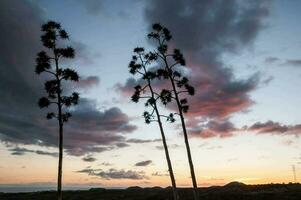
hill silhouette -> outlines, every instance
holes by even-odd
[[[224,187],[243,187],[247,186],[247,185],[241,182],[233,181],[235,182],[231,182],[225,185]]]
[[[238,182],[232,182],[223,186],[215,186],[203,188],[199,188],[200,199],[205,200],[281,200],[301,200],[301,184],[275,184],[253,185],[248,185]],[[164,188],[158,187],[142,188],[138,186],[134,186],[126,189],[114,189],[94,188],[84,191],[64,191],[63,194],[64,200],[94,200],[96,199],[109,200],[172,200],[172,190],[170,187]],[[43,191],[45,192],[21,193],[0,193],[0,200],[51,200],[56,198],[56,191]],[[179,188],[179,194],[182,200],[192,200],[193,198],[191,188]]]

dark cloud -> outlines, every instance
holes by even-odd
[[[134,92],[134,87],[138,85],[144,86],[147,85],[147,81],[142,79],[128,78],[124,84],[117,83],[114,88],[115,90],[125,96],[132,96]],[[169,86],[169,82],[167,81],[165,81],[154,79],[152,83],[153,87],[160,88]],[[149,68],[149,71],[155,71],[158,69],[160,69],[157,66]]]
[[[139,3],[139,1],[134,0],[136,1],[128,0],[130,1],[125,0],[125,1],[118,2],[118,6],[114,6],[114,10],[113,12],[111,8],[112,7],[108,6],[111,2],[110,1],[94,0],[76,0],[86,13],[93,16],[100,16],[102,20],[104,17],[106,20],[125,19],[129,19],[131,16],[131,12],[135,11],[134,10],[134,4]],[[132,6],[127,6],[130,5]]]
[[[134,90],[133,89],[134,87],[138,85],[142,85],[144,83],[142,79],[137,80],[133,78],[128,78],[126,81],[126,83],[124,85],[119,83],[115,85],[115,87],[116,91],[117,91],[126,96],[130,96],[132,95]]]
[[[95,171],[93,169],[89,167],[90,168],[83,169],[75,172],[80,173],[86,173],[90,175]]]
[[[233,123],[227,120],[210,120],[210,121],[197,124],[193,121],[193,125],[189,124],[189,132],[191,137],[210,138],[215,137],[224,138],[233,136],[236,132],[248,131],[252,133],[262,134],[281,135],[295,135],[297,136],[301,134],[301,124],[293,125],[285,125],[278,122],[271,121],[263,122],[257,122],[250,126],[245,126],[241,128],[235,127]],[[205,143],[198,147],[202,147],[208,145]]]
[[[257,122],[250,126],[247,126],[240,128],[235,127],[234,124],[227,120],[210,120],[210,121],[198,124],[199,125],[190,125],[189,132],[191,137],[210,138],[215,137],[224,138],[234,136],[236,132],[248,131],[260,134],[283,135],[296,135],[296,136],[301,134],[301,124],[293,125],[285,125],[278,122],[271,121],[263,122]],[[207,144],[206,143],[202,145],[202,147]]]
[[[83,43],[79,41],[75,41],[71,39],[70,41],[74,49],[76,50],[75,55],[75,60],[71,62],[73,63],[75,67],[79,65],[80,66],[85,66],[89,65],[94,64],[94,59],[98,58],[100,55],[99,53],[95,53],[97,52],[91,50],[91,47],[90,47]]]
[[[139,167],[143,166],[147,166],[151,164],[153,162],[151,160],[147,160],[145,161],[138,162],[134,165],[136,166],[140,166]]]
[[[159,142],[162,140],[160,139],[151,139],[153,140],[147,139],[149,140],[140,139],[130,138],[132,139],[127,139],[126,142],[129,143],[141,144],[142,142],[142,144],[145,143],[152,143]]]
[[[25,148],[16,147],[12,149],[9,149],[9,151],[13,152],[10,154],[15,155],[25,155],[27,153],[34,153],[40,155],[46,155],[54,157],[58,157],[58,153],[56,152],[52,152],[37,150],[33,150]]]
[[[301,59],[287,59],[289,60],[285,60],[287,61],[281,65],[287,65],[297,67],[301,67]]]
[[[38,150],[36,150],[35,153],[39,155],[47,155],[55,157],[58,157],[58,153],[54,152],[50,152]]]
[[[221,120],[216,121],[214,120],[210,120],[209,122],[203,123],[199,125],[193,125],[192,128],[189,129],[190,136],[195,137],[207,138],[218,137],[223,138],[233,136],[233,133],[238,130],[230,121],[226,120],[221,121]]]
[[[114,169],[112,168],[106,171],[105,171],[101,169],[95,169],[87,168],[76,172],[81,173],[85,173],[91,176],[94,176],[99,177],[103,179],[109,180],[114,179],[128,179],[137,180],[148,179],[144,172],[140,171],[125,170],[121,169],[121,170]]]
[[[104,162],[98,165],[108,166],[112,166],[113,164],[108,162]]]
[[[269,57],[265,58],[265,63],[270,64],[274,63],[280,60],[279,58],[275,57]]]
[[[92,162],[96,161],[96,158],[93,157],[89,155],[85,157],[82,159],[82,160],[86,162]]]
[[[88,89],[94,86],[97,86],[98,85],[100,81],[99,77],[95,76],[90,76],[82,78],[81,78],[79,82],[77,84],[76,83],[77,87],[84,89]]]
[[[80,156],[90,152],[102,152],[111,150],[115,148],[113,144],[120,148],[119,144],[126,141],[123,133],[129,133],[135,130],[135,126],[129,124],[129,119],[127,115],[123,113],[119,108],[114,107],[102,112],[95,109],[96,107],[95,102],[82,98],[79,105],[75,107],[71,114],[73,114],[72,118],[65,126],[64,139],[65,137],[64,148],[70,155]],[[1,140],[8,142],[26,144],[35,144],[45,146],[57,146],[57,140],[58,138],[56,121],[48,121],[45,119],[37,120],[31,123],[22,123],[17,127],[13,117],[11,123],[5,118],[3,118],[2,122],[6,122],[7,129],[2,128]],[[45,114],[41,114],[42,117]]]
[[[84,99],[82,99],[82,106],[77,106],[73,112],[73,117],[70,121],[66,126],[65,141],[65,148],[67,148],[69,153],[73,155],[82,155],[86,152],[100,152],[114,149],[111,145],[115,145],[118,147],[125,147],[120,145],[120,144],[125,142],[124,134],[133,132],[136,128],[136,126],[130,125],[129,122],[130,121],[129,117],[125,114],[118,108],[114,107],[109,109],[102,112],[95,109],[96,105],[95,106],[93,102],[89,101],[84,102]],[[101,145],[107,145],[105,146],[99,146]]]
[[[301,135],[301,124],[293,125],[284,125],[279,123],[279,122],[268,121],[263,123],[262,122],[258,122],[248,127],[245,127],[245,130],[255,132],[258,134],[266,134],[285,135]]]
[[[263,85],[268,85],[270,82],[274,80],[274,77],[272,76],[270,76],[268,77],[263,80],[262,81],[262,85],[265,86]]]
[[[261,74],[256,73],[244,80],[237,79],[233,72],[233,68],[227,68],[222,58],[223,54],[236,53],[251,45],[260,31],[265,27],[264,20],[269,14],[270,4],[270,0],[241,1],[229,0],[231,1],[208,0],[201,0],[197,1],[191,0],[168,0],[164,1],[156,0],[151,2],[146,6],[145,15],[146,20],[150,25],[154,23],[159,22],[171,30],[173,35],[173,39],[170,46],[180,48],[183,52],[187,62],[187,66],[191,69],[191,80],[196,89],[196,96],[189,98],[190,107],[190,111],[188,115],[190,120],[196,117],[201,117],[212,118],[216,120],[222,119],[230,117],[234,113],[242,111],[251,106],[253,102],[250,98],[249,93],[257,88]],[[136,82],[129,79],[125,86],[132,86]]]
[[[170,46],[180,48],[183,52],[187,62],[187,67],[191,70],[190,77],[192,84],[196,90],[196,95],[188,99],[190,106],[189,112],[187,116],[189,120],[189,128],[194,132],[190,135],[196,135],[204,137],[220,137],[231,136],[230,132],[235,129],[230,122],[224,122],[233,115],[232,114],[246,110],[254,103],[248,94],[257,88],[260,83],[260,74],[256,73],[243,80],[236,78],[233,71],[234,67],[228,68],[222,59],[223,54],[236,53],[251,45],[260,31],[265,27],[264,20],[269,15],[270,4],[269,0],[260,1],[258,0],[245,2],[232,0],[228,1],[208,0],[202,0],[198,1],[190,0],[165,0],[167,1],[154,0],[149,3],[145,10],[145,18],[149,25],[159,22],[171,30],[173,37]],[[117,89],[122,93],[126,95],[131,95],[134,87],[142,81],[129,78],[124,85],[117,85]],[[199,117],[207,118],[212,121],[207,129],[200,125]],[[163,86],[156,83],[158,88]],[[270,80],[264,81],[267,84]],[[166,87],[166,82],[162,84]],[[173,105],[169,108],[173,109]],[[229,130],[222,130],[224,128]]]
[[[131,146],[129,144],[125,143],[116,143],[115,145],[120,148]]]
[[[179,47],[189,51],[197,51],[201,50],[204,53],[208,53],[210,59],[214,58],[224,51],[238,51],[240,47],[248,44],[254,40],[259,30],[263,28],[262,19],[266,17],[269,13],[268,1],[257,0],[249,2],[242,2],[233,0],[229,1],[205,0],[196,1],[192,0],[187,1],[183,0],[175,0],[177,1],[168,0],[163,2],[159,0],[154,0],[146,8],[146,20],[151,23],[160,22],[169,27],[174,34],[177,41],[176,42]]]
[[[151,174],[153,175],[151,176],[159,176],[160,177],[165,176],[169,176],[169,174],[167,173],[155,172]]]
[[[20,144],[34,144],[44,146],[57,146],[58,140],[57,121],[46,121],[45,116],[46,110],[42,110],[38,108],[37,103],[38,99],[43,95],[43,78],[36,75],[34,71],[36,53],[42,49],[40,39],[40,26],[45,22],[42,10],[32,1],[4,0],[0,2],[0,41],[1,45],[0,50],[1,55],[0,60],[0,140],[7,143]],[[111,150],[115,148],[114,144],[126,141],[123,133],[131,133],[136,127],[129,124],[129,117],[116,107],[110,108],[103,111],[99,111],[95,102],[81,97],[79,105],[72,110],[73,118],[65,125],[64,139],[65,149],[69,154],[79,156],[91,152],[101,152]],[[85,48],[78,42],[70,41],[75,45],[77,58],[81,59]],[[89,85],[97,82],[97,77],[90,77],[84,80],[79,84]],[[80,51],[76,48],[81,45]]]
[[[94,15],[100,14],[102,11],[106,11],[105,10],[103,6],[103,2],[98,0],[78,0],[76,1],[80,3],[80,5],[81,5],[86,9],[87,13]]]

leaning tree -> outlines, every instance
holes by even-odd
[[[40,98],[38,104],[41,109],[52,105],[56,106],[46,115],[46,119],[54,119],[58,120],[59,132],[59,152],[58,175],[57,186],[58,196],[58,200],[62,200],[62,172],[63,150],[63,129],[64,123],[66,123],[71,116],[71,112],[68,112],[68,107],[78,104],[79,94],[75,92],[65,91],[63,89],[63,81],[73,81],[77,82],[79,79],[77,72],[69,68],[62,68],[60,64],[61,59],[66,58],[74,58],[75,52],[73,48],[69,46],[62,48],[64,40],[70,39],[67,33],[64,29],[62,29],[60,24],[53,21],[43,24],[41,29],[43,33],[41,36],[42,45],[48,50],[39,52],[36,59],[36,67],[35,72],[38,74],[45,73],[49,79],[45,82],[44,86],[47,96]]]
[[[157,56],[151,52],[146,53],[144,48],[138,47],[134,49],[135,56],[134,54],[129,65],[129,70],[131,74],[136,74],[140,75],[141,85],[139,84],[134,87],[134,93],[131,98],[133,102],[138,103],[140,99],[145,99],[145,106],[149,110],[142,113],[146,123],[149,124],[152,122],[157,122],[160,130],[164,149],[168,167],[168,169],[172,185],[173,196],[174,200],[178,200],[179,198],[176,187],[176,183],[171,162],[170,158],[164,130],[161,118],[163,117],[167,119],[167,121],[174,122],[173,114],[165,115],[160,114],[158,105],[158,101],[169,102],[164,97],[160,96],[160,91],[158,94],[153,86],[153,82],[157,75],[156,71],[152,71],[152,64],[157,60]]]
[[[195,200],[199,199],[198,198],[198,188],[190,149],[184,115],[188,111],[189,107],[188,102],[186,97],[183,97],[183,95],[194,95],[195,92],[194,87],[191,86],[188,78],[183,75],[185,71],[184,67],[185,65],[185,60],[183,55],[179,49],[175,49],[172,51],[169,50],[168,43],[172,38],[170,31],[165,27],[164,27],[159,24],[153,24],[152,31],[148,34],[148,38],[158,46],[152,53],[156,55],[158,59],[159,68],[157,70],[157,77],[166,81],[170,82],[170,88],[163,89],[160,95],[165,98],[161,98],[165,104],[175,102],[177,113],[175,113],[179,115],[181,123],[189,164],[193,187],[194,188],[193,192]],[[168,102],[165,101],[168,100]]]

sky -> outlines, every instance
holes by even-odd
[[[145,124],[142,116],[144,104],[131,102],[130,95],[138,79],[129,73],[128,68],[135,47],[140,46],[152,51],[155,47],[147,38],[153,24],[158,22],[170,29],[173,38],[170,42],[170,48],[180,48],[186,60],[186,67],[191,83],[196,88],[196,94],[188,99],[191,108],[185,116],[186,120],[194,165],[199,186],[222,185],[232,181],[238,181],[251,184],[294,182],[292,166],[295,166],[297,178],[301,179],[301,113],[298,108],[301,101],[300,89],[301,81],[301,28],[299,23],[301,2],[296,0],[287,1],[273,0],[254,1],[216,0],[163,0],[144,1],[134,0],[114,1],[104,0],[52,0],[1,0],[0,5],[0,77],[0,186],[44,186],[55,185],[56,181],[58,156],[58,135],[56,122],[45,119],[46,110],[38,109],[37,102],[43,91],[43,81],[46,77],[39,77],[34,72],[36,54],[43,49],[40,39],[41,32],[40,26],[49,20],[58,21],[70,36],[70,44],[76,50],[76,59],[62,61],[62,67],[71,67],[77,70],[81,78],[78,84],[67,86],[80,93],[80,103],[71,110],[73,116],[65,126],[64,145],[63,182],[65,186],[98,187],[126,187],[136,185],[144,187],[170,185],[164,153],[157,123]],[[177,119],[174,124],[164,123],[168,143],[177,183],[180,187],[190,187],[191,183],[183,136]],[[173,108],[161,106],[162,112],[170,112]]]

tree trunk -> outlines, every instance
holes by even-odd
[[[169,154],[168,147],[167,145],[164,131],[160,116],[160,114],[157,107],[157,105],[155,102],[154,107],[157,117],[160,130],[163,144],[164,149],[167,162],[168,166],[168,169],[172,185],[173,197],[174,200],[179,200],[179,196],[177,192],[177,190],[176,183],[172,166]],[[152,98],[154,98],[154,92],[150,82],[150,80],[148,80],[148,84],[151,92]],[[146,73],[146,69],[144,67],[144,69]]]
[[[190,147],[187,134],[185,123],[183,115],[183,113],[180,113],[181,122],[183,130],[184,137],[186,148],[188,158],[190,169],[191,176],[193,185],[193,191],[194,199],[197,200],[199,199],[198,190],[197,182],[196,179],[194,169],[192,158],[191,154]]]
[[[62,173],[63,151],[63,126],[61,122],[59,122],[59,156],[58,173],[58,181],[57,186],[58,196],[58,200],[62,200]],[[62,119],[58,120],[61,121],[61,120]]]
[[[173,88],[175,93],[176,100],[179,112],[181,121],[185,143],[187,153],[189,164],[192,181],[193,186],[193,190],[194,200],[199,200],[198,189],[197,183],[195,175],[193,163],[191,153],[190,146],[189,144],[187,132],[185,122],[183,114],[181,107],[181,105],[177,94],[177,90],[176,90],[174,82],[172,81]]]
[[[58,63],[58,59],[55,53],[55,60],[57,79],[58,89],[57,94],[58,102],[58,113],[59,131],[59,156],[58,171],[57,188],[58,196],[58,200],[62,200],[62,174],[63,156],[63,127],[62,114],[61,95],[61,85],[60,80],[58,76],[59,68]]]
[[[165,136],[162,124],[159,113],[156,106],[155,105],[155,110],[157,115],[158,121],[158,122],[160,129],[163,145],[165,152],[167,162],[168,166],[168,169],[171,180],[172,185],[173,195],[174,200],[179,200],[179,198],[176,187],[176,183],[175,179],[171,162],[169,154],[168,147],[167,145]]]
[[[181,123],[183,131],[184,139],[187,153],[190,170],[192,180],[193,188],[193,192],[194,200],[199,200],[198,189],[197,183],[195,175],[193,163],[191,153],[186,127],[182,109],[181,108],[181,104],[178,95],[176,87],[173,79],[171,74],[169,73],[169,77],[175,97],[179,113],[181,121]],[[167,61],[165,55],[164,56],[164,60],[166,69],[170,72]]]

